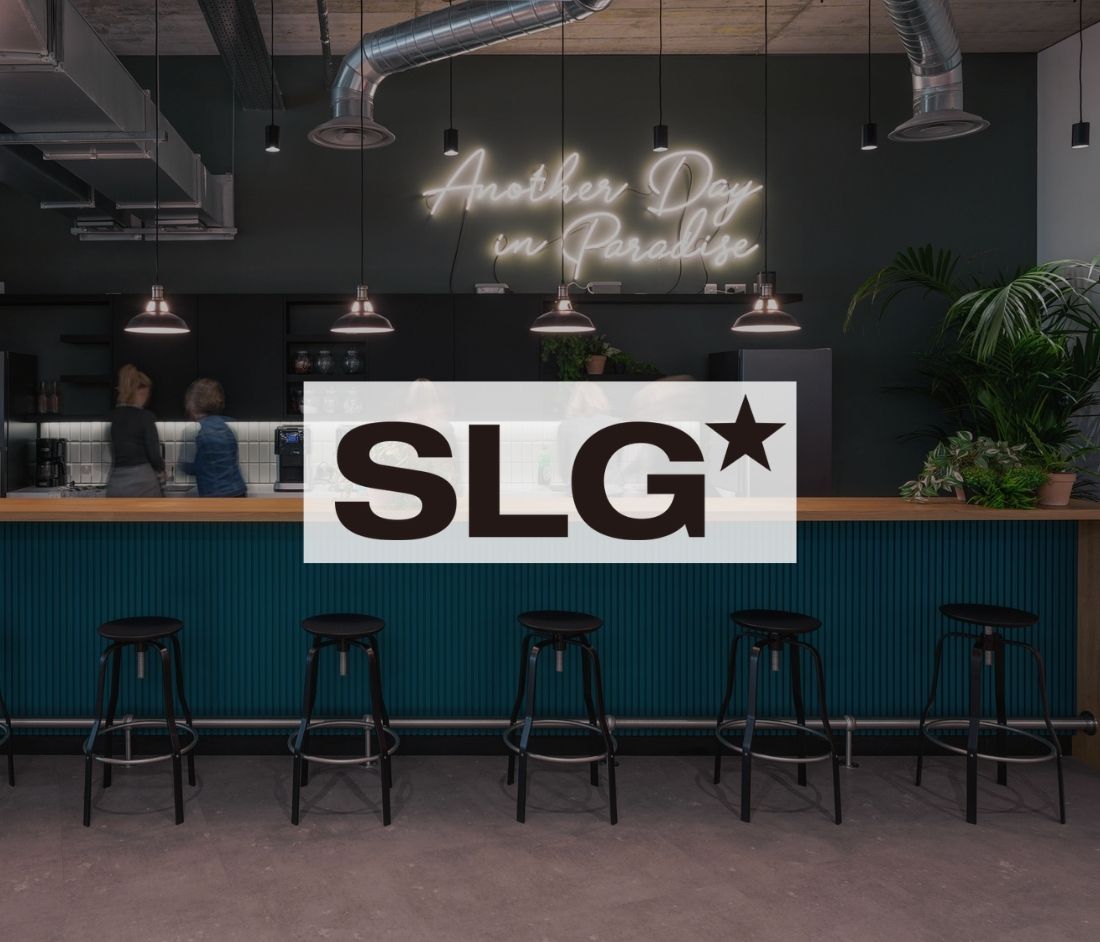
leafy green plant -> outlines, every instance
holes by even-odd
[[[636,360],[630,355],[610,345],[604,335],[563,335],[542,340],[540,357],[543,362],[552,362],[556,365],[559,379],[565,381],[582,379],[586,372],[586,361],[591,355],[605,355],[614,372],[645,377],[656,377],[661,375],[660,371],[652,364]]]
[[[972,432],[964,430],[951,435],[947,440],[939,443],[927,454],[919,477],[902,485],[899,492],[904,499],[920,502],[965,486],[966,476],[972,469],[987,470],[999,473],[1022,466],[1027,450],[1027,444],[1015,445],[981,436],[975,437]]]
[[[1022,465],[1018,467],[1001,468],[973,466],[965,470],[962,476],[967,495],[968,503],[1000,509],[1027,509],[1036,506],[1039,488],[1047,479],[1047,471],[1035,465]]]

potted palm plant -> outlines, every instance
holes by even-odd
[[[1075,472],[1087,468],[1084,460],[1097,447],[1082,434],[1078,421],[1100,402],[1100,319],[1093,300],[1097,282],[1096,264],[1070,261],[1044,263],[986,285],[960,275],[961,259],[952,253],[927,246],[900,251],[891,263],[868,278],[852,296],[845,325],[849,327],[860,304],[881,299],[884,312],[899,295],[914,289],[942,299],[947,308],[941,308],[931,347],[920,358],[925,391],[935,399],[952,426],[974,430],[976,436],[1025,446],[1024,464],[1046,470],[1042,500],[1063,500],[1067,484],[1072,489]]]

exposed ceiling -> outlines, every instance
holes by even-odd
[[[1056,43],[1077,30],[1078,9],[1076,0],[951,0],[964,52],[1035,52]],[[664,0],[664,51],[674,54],[756,53],[762,49],[763,0]],[[770,50],[779,53],[858,53],[866,50],[867,0],[770,0]],[[615,0],[611,8],[566,28],[568,51],[585,54],[653,53],[656,49],[658,0]],[[152,54],[152,0],[72,0],[116,54]],[[214,55],[218,53],[196,0],[161,0],[161,49],[164,54]],[[317,0],[274,0],[277,54],[311,55],[320,53]],[[366,29],[371,31],[447,5],[445,0],[366,0]],[[334,52],[341,56],[358,38],[359,0],[327,0]],[[557,53],[559,40],[552,32],[487,48],[485,54]],[[872,3],[872,50],[883,53],[902,51],[880,1]],[[1086,26],[1100,20],[1100,0],[1084,0]],[[266,37],[271,0],[255,0]]]

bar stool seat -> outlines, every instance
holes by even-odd
[[[753,758],[797,765],[797,780],[800,787],[807,784],[806,765],[813,762],[831,762],[832,772],[835,823],[839,825],[842,820],[838,754],[828,715],[822,660],[817,649],[801,637],[820,628],[820,620],[801,613],[767,609],[750,609],[731,612],[730,619],[740,630],[735,633],[730,647],[726,690],[716,719],[715,734],[718,741],[714,766],[714,785],[720,784],[723,752],[729,750],[741,756],[741,820],[749,823],[751,811],[751,772]],[[767,654],[772,673],[778,673],[784,648],[788,650],[791,692],[796,720],[757,718],[756,711],[761,659]],[[807,726],[802,690],[800,656],[802,650],[808,654],[814,665],[818,687],[821,731]],[[742,638],[751,643],[745,718],[727,718],[735,683],[737,652]],[[758,729],[771,729],[795,733],[796,755],[762,752],[754,742]],[[817,754],[807,755],[806,738],[818,740],[823,748]]]
[[[103,765],[103,788],[112,786],[112,766],[130,767],[172,760],[173,784],[176,825],[183,823],[182,760],[186,755],[189,785],[196,786],[194,751],[198,738],[184,690],[182,655],[178,634],[183,626],[183,621],[171,617],[148,615],[119,618],[102,623],[97,632],[108,644],[100,655],[96,691],[95,719],[83,747],[85,767],[83,824],[87,827],[91,825],[92,771],[95,762]],[[144,680],[147,648],[155,650],[154,660],[160,661],[164,711],[164,719],[131,719],[116,723],[120,685],[122,651],[131,647],[135,649],[138,680]],[[114,735],[132,729],[166,728],[171,751],[159,755],[114,757]],[[97,740],[102,736],[105,740],[105,753],[96,752]],[[104,704],[109,667],[110,691],[105,714]],[[183,715],[183,722],[176,719],[176,699]],[[180,733],[187,737],[187,743],[181,743]]]
[[[349,613],[334,613],[308,617],[302,621],[302,627],[306,632],[321,637],[340,639],[353,639],[375,635],[384,628],[384,620],[368,615]]]
[[[940,608],[941,613],[951,619],[984,627],[988,626],[1000,628],[1015,629],[1031,627],[1039,621],[1038,616],[1023,610],[992,605],[965,603],[944,604]]]
[[[183,622],[174,618],[159,616],[137,616],[113,620],[99,625],[98,634],[106,640],[135,643],[152,641],[173,636],[183,628]]]
[[[733,622],[754,631],[778,634],[803,634],[813,632],[822,626],[820,620],[807,615],[779,610],[751,609],[732,612],[730,618]]]
[[[555,635],[566,636],[582,634],[597,630],[604,624],[598,617],[584,613],[553,610],[538,610],[522,613],[517,617],[520,624],[532,631],[544,635]]]

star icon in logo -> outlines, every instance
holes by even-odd
[[[709,427],[728,442],[721,469],[724,470],[742,457],[747,456],[769,471],[770,467],[763,442],[786,424],[756,422],[747,395],[743,400],[736,421],[732,423],[707,423]]]

